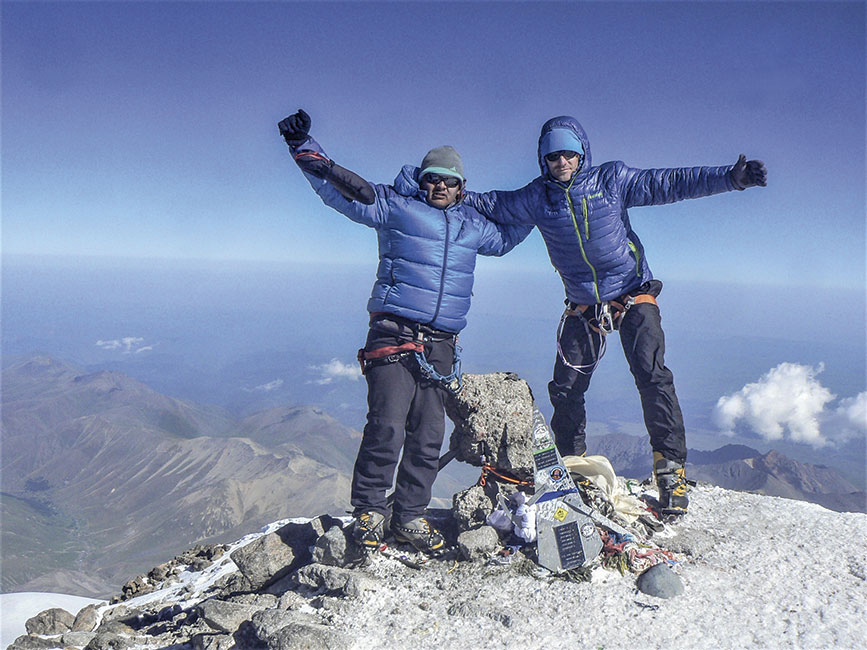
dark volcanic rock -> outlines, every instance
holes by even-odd
[[[483,375],[463,374],[463,390],[447,399],[447,412],[455,425],[450,447],[458,451],[457,459],[480,467],[486,463],[502,469],[523,472],[532,472],[532,428],[533,398],[528,384],[513,373],[493,373]]]

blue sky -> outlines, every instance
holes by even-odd
[[[540,124],[553,115],[574,114],[589,133],[595,163],[619,158],[635,168],[731,164],[740,152],[766,161],[769,187],[630,212],[655,274],[664,278],[864,290],[865,276],[865,6],[864,2],[425,3],[2,2],[2,244],[4,253],[244,260],[279,260],[326,264],[372,261],[376,250],[374,233],[323,207],[292,164],[275,122],[302,106],[313,116],[313,133],[336,160],[375,182],[390,182],[404,163],[418,163],[428,148],[449,143],[462,153],[471,189],[517,188],[536,176],[535,146]],[[549,269],[542,241],[537,234],[504,259],[485,262],[481,269]]]

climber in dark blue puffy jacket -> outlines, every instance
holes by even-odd
[[[389,514],[386,498],[403,447],[403,456],[398,467],[390,525],[398,540],[409,542],[424,552],[435,553],[444,547],[443,536],[424,519],[436,473],[445,427],[444,401],[446,386],[454,387],[457,378],[456,334],[465,327],[471,298],[477,254],[501,256],[530,234],[533,225],[502,225],[494,223],[463,202],[465,180],[461,158],[451,146],[437,147],[426,154],[420,167],[404,166],[392,185],[373,185],[330,160],[309,133],[310,119],[302,110],[280,122],[279,127],[298,165],[324,203],[357,222],[376,229],[379,246],[379,265],[368,309],[372,317],[366,344],[359,354],[368,384],[368,417],[354,470],[351,499],[356,518],[354,537],[362,546],[374,549],[381,545]]]
[[[515,225],[536,225],[542,234],[552,262],[564,282],[567,306],[558,333],[558,353],[549,392],[554,410],[551,425],[561,454],[582,454],[586,451],[584,394],[604,348],[606,335],[619,328],[622,345],[638,388],[654,454],[654,471],[660,492],[660,505],[665,512],[684,513],[688,503],[684,473],[686,450],[684,426],[670,370],[664,365],[664,338],[656,299],[663,284],[653,278],[642,244],[630,222],[627,208],[663,204],[766,184],[766,169],[760,161],[747,161],[742,155],[734,166],[657,169],[635,169],[619,161],[592,166],[588,136],[576,119],[563,115],[547,121],[542,127],[537,152],[541,175],[520,190],[467,193],[466,201],[497,223]]]

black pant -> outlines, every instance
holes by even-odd
[[[399,525],[423,515],[430,501],[432,486],[438,471],[438,462],[445,429],[444,387],[421,376],[414,354],[404,354],[398,361],[371,361],[365,374],[368,384],[368,416],[355,465],[350,499],[356,515],[369,510],[387,513],[386,492],[391,487],[402,447],[404,452],[397,473],[392,511],[394,519]],[[451,372],[454,353],[454,338],[425,341],[425,357],[440,374],[447,375]],[[365,349],[370,350],[406,343],[406,339],[378,329],[374,324],[369,332]]]
[[[682,414],[675,391],[672,372],[664,365],[665,344],[659,309],[655,304],[641,303],[632,306],[623,317],[619,330],[622,347],[640,395],[645,422],[652,448],[667,458],[682,463],[686,460],[685,434]],[[554,368],[553,378],[547,387],[554,410],[551,424],[558,450],[564,455],[584,453],[586,449],[585,436],[586,417],[584,395],[589,387],[592,371],[588,368],[584,374],[565,365],[558,354]],[[590,329],[581,315],[566,317],[560,341],[565,358],[574,366],[592,366],[597,358],[600,335]]]

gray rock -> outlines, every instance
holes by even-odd
[[[366,557],[365,553],[351,538],[351,527],[333,526],[316,540],[312,553],[312,561],[316,563],[339,567],[356,566],[363,562]]]
[[[320,536],[333,526],[339,524],[339,520],[328,515],[322,515],[304,523],[289,523],[272,533],[263,536],[232,553],[231,557],[240,571],[248,580],[254,590],[260,589],[274,583],[301,566],[308,563],[311,559],[310,548]]]
[[[352,645],[351,640],[347,635],[327,626],[308,623],[292,623],[274,634],[267,639],[267,646],[269,650],[342,650]]]
[[[103,621],[99,626],[96,631],[100,634],[131,635],[135,634],[135,630],[129,625],[123,621],[118,619],[108,619]]]
[[[201,633],[193,636],[190,640],[193,650],[234,650],[236,647],[235,640],[232,635],[220,634],[213,634]]]
[[[70,631],[75,620],[75,618],[72,614],[61,608],[52,608],[43,611],[25,622],[25,628],[28,634],[47,635],[55,635]]]
[[[286,610],[295,610],[300,608],[307,603],[307,599],[296,592],[287,590],[286,592],[281,595],[277,605],[277,609]]]
[[[679,576],[664,563],[653,566],[644,571],[637,579],[637,588],[642,592],[649,595],[661,598],[671,598],[684,593],[684,586]]]
[[[290,625],[296,623],[310,623],[317,624],[320,622],[314,615],[300,612],[292,612],[283,610],[272,609],[260,611],[254,615],[251,622],[257,636],[260,640],[265,641],[276,633]]]
[[[7,648],[7,650],[52,650],[59,647],[60,640],[46,639],[36,635],[29,634],[20,636],[13,641]]]
[[[197,607],[198,613],[208,626],[217,631],[227,633],[234,633],[244,621],[250,620],[259,609],[254,605],[222,601],[215,598],[211,598],[200,603]]]
[[[358,597],[365,591],[376,588],[374,580],[370,577],[348,569],[317,564],[311,564],[298,570],[292,577],[296,585],[349,597]]]
[[[222,599],[230,602],[243,604],[253,606],[260,610],[272,608],[278,604],[278,599],[277,595],[256,593],[244,593]]]
[[[497,488],[489,483],[486,487],[475,485],[453,496],[453,502],[452,515],[456,522],[459,530],[467,530],[485,524],[487,516],[495,509],[494,501],[490,495],[495,493]]]
[[[122,636],[113,632],[98,632],[87,645],[84,650],[128,650],[135,647],[135,641],[130,638]]]
[[[462,557],[467,560],[486,559],[496,551],[500,545],[500,540],[496,530],[492,527],[486,525],[479,528],[462,532],[457,539],[457,543]]]
[[[100,622],[99,606],[92,604],[86,606],[79,611],[74,620],[71,630],[74,632],[91,632],[96,629]]]
[[[477,466],[482,466],[484,458],[487,463],[502,469],[532,475],[532,424],[533,400],[528,384],[513,373],[493,373],[483,375],[463,374],[463,389],[455,396],[450,396],[446,404],[447,413],[455,425],[450,446],[458,450],[458,459]]]
[[[72,631],[63,634],[61,638],[63,647],[73,646],[80,647],[86,646],[95,636],[95,633],[91,631]]]

